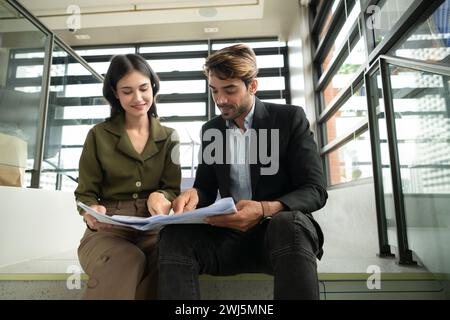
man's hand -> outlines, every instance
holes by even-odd
[[[154,192],[149,195],[149,197],[147,201],[147,206],[149,211],[151,215],[155,215],[162,214],[167,215],[169,212],[171,208],[171,202],[165,198],[165,197],[162,193],[158,192]]]
[[[197,190],[194,188],[192,188],[185,191],[180,195],[173,201],[172,206],[173,209],[175,214],[194,210],[196,207],[199,201]]]
[[[109,229],[113,227],[114,227],[114,225],[100,222],[95,218],[89,214],[88,214],[84,211],[83,216],[85,221],[89,227],[90,228],[94,230]],[[96,211],[101,214],[105,214],[106,213],[106,209],[104,206],[100,205],[91,205],[90,207]]]
[[[236,229],[244,232],[248,230],[259,223],[263,214],[263,210],[260,202],[248,200],[240,200],[236,205],[237,212],[233,214],[225,215],[220,215],[206,218],[205,221],[207,223],[216,226],[229,228]]]

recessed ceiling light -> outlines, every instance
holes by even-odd
[[[90,39],[90,36],[87,34],[79,34],[74,36],[79,40],[86,40]]]
[[[217,33],[219,30],[219,28],[215,27],[205,27],[204,30],[205,33]]]

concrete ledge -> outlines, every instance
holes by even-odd
[[[2,200],[2,209],[0,213],[0,242],[2,246],[0,252],[0,267],[53,255],[77,247],[85,226],[77,211],[73,193],[68,192],[0,186],[0,196]]]
[[[65,280],[73,274],[67,273],[4,273],[0,275],[0,281],[58,281]],[[421,273],[382,273],[380,277],[382,281],[421,281],[446,280],[450,276],[446,274],[436,275],[429,273],[419,272]],[[231,276],[222,276],[200,275],[200,280],[203,281],[273,281],[273,276],[265,274],[255,273],[245,273]],[[319,281],[366,281],[370,274],[360,273],[319,273]],[[87,280],[90,278],[85,273],[81,273],[80,278],[82,280]]]
[[[372,290],[367,287],[367,274],[320,274],[320,299],[325,300],[338,299],[342,300],[385,299],[446,299],[444,288],[441,282],[437,281],[429,274],[420,273],[402,274],[382,274],[381,288]],[[85,274],[81,274],[80,288],[69,289],[68,285],[73,284],[68,273],[59,274],[0,274],[0,299],[43,299],[47,300],[58,299],[81,299],[88,278]],[[271,300],[273,296],[273,280],[271,276],[263,274],[241,274],[235,276],[219,277],[200,275],[200,287],[203,300]]]

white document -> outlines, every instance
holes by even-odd
[[[125,226],[144,231],[154,229],[169,224],[203,224],[206,217],[225,214],[231,214],[237,212],[233,199],[230,197],[218,200],[210,206],[178,214],[164,215],[162,214],[149,217],[140,217],[130,216],[114,215],[110,216],[106,214],[101,214],[78,200],[77,205],[87,213],[93,216],[100,222],[117,225]]]

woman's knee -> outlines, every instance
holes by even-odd
[[[137,276],[142,275],[145,271],[147,263],[147,258],[144,252],[130,242],[123,245],[115,245],[104,251],[99,251],[95,254],[91,254],[88,261],[85,261],[88,259],[80,259],[80,261],[85,260],[83,264],[90,266],[85,271],[89,274],[101,272],[107,274],[119,274],[123,272],[125,277],[126,274],[132,275],[136,274]]]
[[[144,276],[146,272],[146,256],[139,248],[129,242],[127,245],[118,245],[98,254],[97,256],[91,256],[89,263],[90,267],[86,272],[89,278],[85,295],[85,299],[93,299],[100,298],[113,299],[117,298],[124,299],[134,299],[137,286]]]

